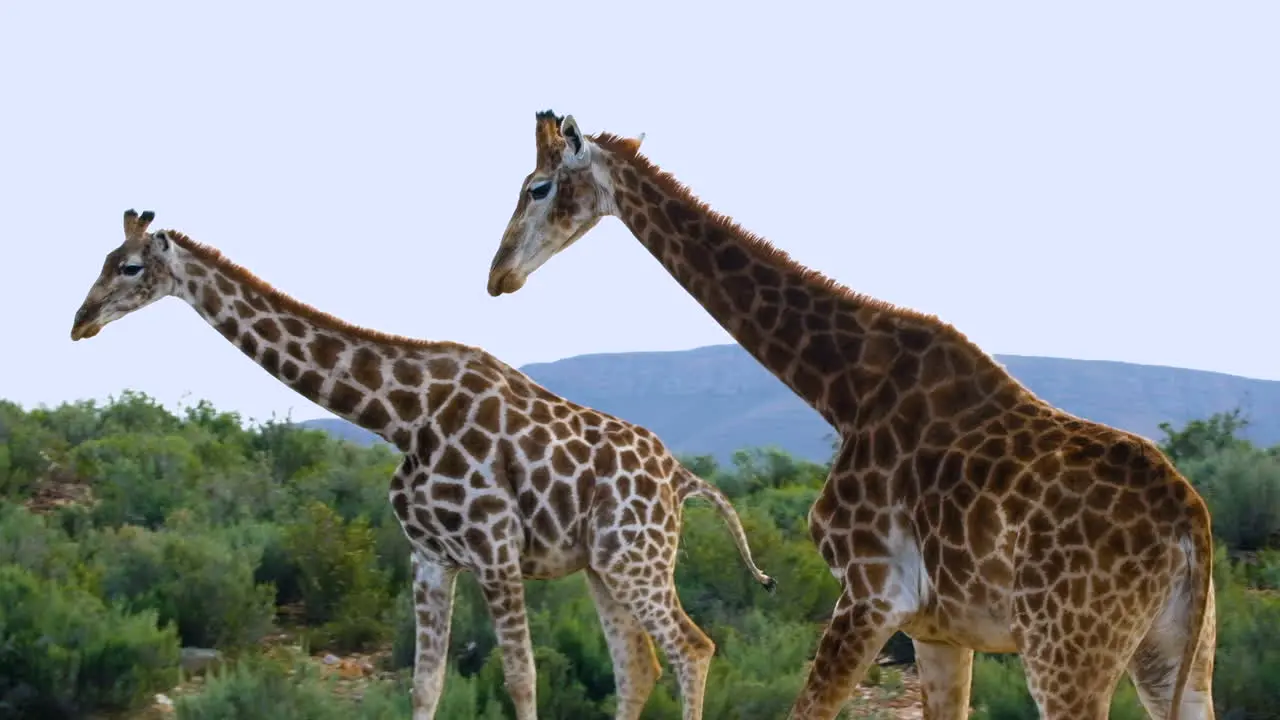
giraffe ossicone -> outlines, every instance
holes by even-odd
[[[700,718],[705,679],[715,645],[682,610],[673,580],[684,500],[696,496],[708,500],[723,518],[751,575],[771,592],[776,584],[755,565],[737,513],[722,492],[682,466],[653,432],[559,397],[483,350],[461,344],[410,339],[354,326],[291,298],[206,246],[170,229],[147,233],[154,214],[129,211],[124,216],[125,242],[107,255],[98,277],[75,316],[71,340],[93,337],[106,325],[169,295],[181,298],[224,337],[273,376],[313,402],[385,438],[405,454],[388,490],[391,504],[411,544],[417,624],[414,720],[432,718],[443,688],[455,581],[459,571],[473,571],[486,598],[502,653],[506,684],[521,720],[536,717],[534,666],[523,596],[524,578],[555,578],[583,570],[605,632],[617,679],[618,718],[637,719],[660,673],[653,641],[662,648],[679,679],[685,718]]]
[[[926,719],[967,717],[973,651],[1019,652],[1042,718],[1102,720],[1119,677],[1127,670],[1153,717],[1212,718],[1211,686],[1215,633],[1210,516],[1203,500],[1150,440],[1066,413],[1036,396],[960,332],[937,318],[862,295],[790,259],[787,254],[710,208],[673,177],[639,154],[638,142],[606,133],[585,137],[574,120],[547,110],[535,115],[536,159],[492,262],[486,289],[495,296],[517,292],[539,267],[583,236],[603,217],[615,215],[688,293],[749,353],[836,428],[842,439],[829,478],[809,514],[810,537],[844,588],[792,711],[793,718],[834,718],[891,633],[903,629],[915,642],[924,693]]]

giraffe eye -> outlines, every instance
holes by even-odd
[[[144,266],[133,264],[125,264],[120,267],[120,273],[125,276],[132,277],[137,275],[142,272]]]
[[[529,191],[531,198],[535,200],[540,200],[545,198],[549,193],[552,186],[552,181],[546,181],[530,187]]]

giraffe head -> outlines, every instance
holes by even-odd
[[[612,183],[600,149],[591,139],[582,134],[572,116],[559,117],[549,110],[536,114],[536,167],[521,183],[519,199],[491,265],[487,291],[493,296],[515,292],[523,286],[528,276],[553,256],[569,246],[589,230],[603,217],[615,211]],[[631,141],[638,150],[640,138]]]
[[[100,273],[75,315],[71,336],[73,341],[94,336],[107,324],[143,307],[170,293],[174,287],[174,278],[170,263],[171,244],[164,231],[148,234],[147,229],[154,217],[152,210],[139,214],[131,209],[124,213],[124,242],[106,256]]]

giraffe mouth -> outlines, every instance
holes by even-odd
[[[526,279],[525,275],[514,270],[502,271],[491,275],[487,290],[490,296],[497,297],[502,295],[517,292],[525,283]]]
[[[72,329],[70,335],[72,341],[91,338],[97,335],[102,330],[102,325],[95,323],[83,323],[75,325]]]

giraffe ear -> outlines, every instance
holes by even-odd
[[[587,160],[589,152],[588,147],[572,115],[566,115],[560,123],[560,133],[566,144],[565,156],[568,163],[572,165],[581,165]]]
[[[168,234],[165,230],[160,230],[152,234],[151,244],[153,248],[160,253],[168,252],[170,248],[170,240]]]

